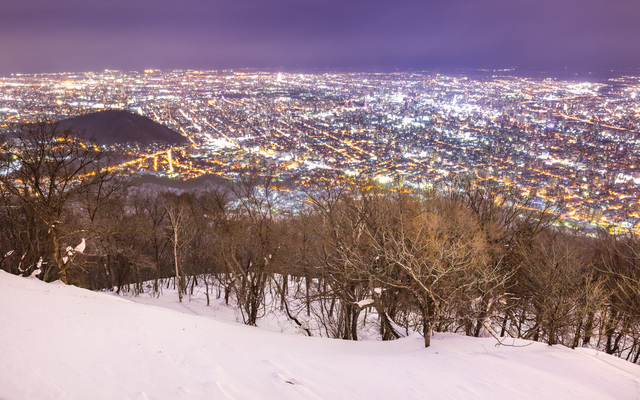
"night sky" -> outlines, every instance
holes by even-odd
[[[109,0],[3,0],[0,6],[0,74],[75,71],[98,71],[106,69],[182,68],[209,69],[248,67],[288,69],[407,69],[513,67],[586,71],[602,69],[640,67],[640,0],[634,0],[342,0]]]

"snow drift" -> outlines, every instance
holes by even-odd
[[[110,295],[57,284],[46,284],[38,280],[13,276],[0,271],[0,399],[401,399],[487,399],[504,398],[529,399],[640,399],[640,366],[593,350],[567,348],[536,343],[523,347],[496,346],[495,339],[476,339],[449,334],[435,335],[430,348],[424,349],[422,337],[416,336],[390,342],[355,342],[287,335],[138,303]],[[521,346],[529,342],[515,341]]]

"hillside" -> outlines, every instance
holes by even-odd
[[[591,350],[575,350],[536,343],[523,347],[496,347],[494,339],[476,339],[449,334],[435,335],[432,348],[424,349],[420,336],[389,342],[354,342],[289,335],[217,320],[209,316],[194,315],[188,304],[178,306],[192,315],[173,310],[137,303],[112,295],[93,292],[57,283],[46,284],[38,280],[13,276],[0,271],[0,398],[5,399],[379,399],[465,399],[516,398],[521,399],[637,399],[640,395],[640,366]]]
[[[146,117],[123,110],[106,110],[59,121],[59,125],[63,128],[71,128],[79,132],[85,132],[87,137],[95,140],[100,144],[113,144],[133,142],[144,144],[156,143],[181,144],[187,142],[186,138],[174,131]]]

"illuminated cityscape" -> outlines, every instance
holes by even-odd
[[[107,70],[97,73],[14,74],[0,78],[0,117],[4,130],[12,124],[44,119],[59,120],[103,109],[125,109],[158,121],[187,137],[190,144],[183,146],[121,144],[117,150],[126,156],[119,168],[133,174],[162,176],[183,181],[211,174],[234,180],[258,161],[276,173],[279,179],[305,185],[323,177],[354,176],[373,179],[383,185],[419,188],[450,183],[457,178],[514,188],[534,206],[552,205],[566,223],[593,224],[615,231],[640,230],[640,203],[638,198],[640,137],[640,76],[623,75],[594,82],[533,77],[518,77],[508,70],[479,70],[453,74],[425,72],[300,74],[249,70],[194,71],[184,70],[130,72]]]

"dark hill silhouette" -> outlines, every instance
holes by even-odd
[[[98,144],[119,144],[133,142],[144,144],[158,143],[181,144],[187,141],[185,137],[170,129],[143,116],[122,110],[107,110],[83,115],[60,121],[58,125],[62,128],[71,128],[79,132],[84,132],[87,138],[95,140]]]

